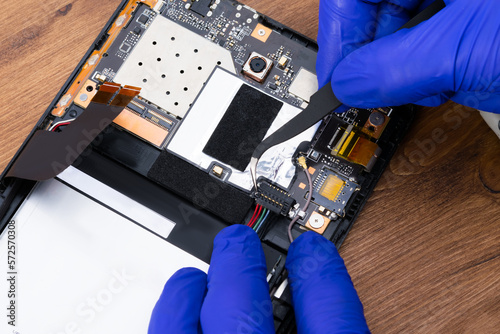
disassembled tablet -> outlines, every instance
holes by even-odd
[[[1,223],[2,229],[37,182],[54,176],[71,164],[76,168],[174,221],[177,225],[166,240],[208,262],[211,252],[196,246],[211,244],[217,231],[230,224],[246,224],[256,230],[263,244],[269,269],[268,279],[274,307],[277,333],[289,332],[294,325],[284,271],[284,260],[289,244],[287,229],[293,218],[296,222],[291,231],[295,238],[308,229],[319,233],[340,246],[410,124],[414,113],[407,107],[367,109],[353,108],[327,116],[324,120],[295,137],[270,149],[262,156],[257,167],[258,189],[254,187],[249,169],[252,152],[259,143],[306,107],[312,94],[318,90],[315,68],[317,49],[315,42],[234,0],[128,0],[122,4],[4,173],[1,182]],[[114,110],[103,117],[106,107]],[[303,171],[304,166],[309,174],[311,183]]]

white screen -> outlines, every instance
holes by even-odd
[[[78,333],[146,333],[151,313],[167,279],[177,270],[183,267],[191,266],[207,271],[208,265],[157,236],[56,180],[51,180],[39,184],[14,216],[17,236],[16,270],[18,274],[16,292],[16,327],[6,326],[8,330],[1,333],[73,334]],[[5,231],[0,238],[0,266],[7,274],[7,239]],[[6,325],[8,281],[1,278],[0,287],[2,304],[5,314],[2,326]]]

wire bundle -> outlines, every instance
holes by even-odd
[[[246,225],[252,228],[257,232],[259,231],[268,217],[270,213],[271,212],[267,209],[262,207],[261,205],[257,204],[253,214],[248,224]]]
[[[48,131],[55,132],[57,128],[71,124],[71,122],[75,120],[76,119],[69,119],[71,120],[66,120],[58,122],[52,125],[48,130]]]

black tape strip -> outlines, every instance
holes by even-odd
[[[278,113],[283,105],[281,101],[269,96],[250,86],[243,84],[232,101],[220,122],[207,143],[203,150],[204,153],[243,172],[251,160],[252,153],[264,137]]]
[[[5,177],[14,177],[37,181],[47,180],[56,176],[63,171],[73,163],[99,134],[116,118],[123,109],[123,107],[102,104],[93,102],[87,108],[77,119],[70,124],[61,132],[51,132],[43,130],[36,131],[16,160]]]
[[[253,199],[247,194],[215,178],[184,160],[166,151],[162,151],[160,155],[148,173],[148,177],[191,202],[197,207],[211,212],[229,223],[241,223],[253,203]]]

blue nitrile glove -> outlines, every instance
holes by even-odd
[[[310,231],[304,233],[295,240],[289,248],[286,263],[286,267],[288,271],[288,278],[292,293],[292,300],[299,334],[342,333],[370,333],[363,312],[363,308],[343,261],[334,244],[315,232]]]
[[[272,308],[266,276],[265,260],[259,239],[253,230],[243,225],[235,225],[225,229],[216,237],[208,276],[199,270],[192,268],[181,269],[169,279],[160,298],[153,311],[149,328],[149,334],[179,333],[231,334],[238,333],[274,333]],[[314,232],[306,232],[295,241],[290,247],[286,264],[292,291],[292,296],[299,333],[369,333],[364,317],[362,306],[342,260],[333,244]]]
[[[272,306],[269,293],[269,287],[266,281],[266,266],[263,251],[257,235],[251,228],[241,225],[233,225],[221,231],[214,240],[214,248],[208,275],[197,269],[191,268],[181,269],[168,280],[162,294],[153,311],[149,328],[149,334],[180,334],[203,333],[207,334],[264,333],[274,333]]]
[[[318,79],[321,87],[331,80],[333,90],[341,102],[353,107],[379,107],[412,103],[430,106],[436,106],[450,99],[458,103],[486,111],[500,113],[500,18],[500,2],[496,0],[445,0],[446,7],[429,19],[413,28],[394,32],[419,11],[433,1],[409,0],[320,0],[318,41],[319,47],[317,66]]]

